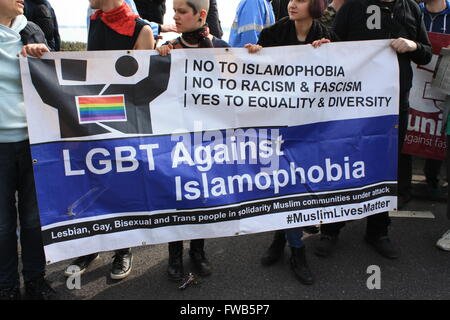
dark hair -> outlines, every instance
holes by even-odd
[[[320,18],[323,14],[326,8],[328,3],[327,0],[310,0],[309,9],[310,16],[314,19],[316,19]]]

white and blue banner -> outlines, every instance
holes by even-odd
[[[227,48],[175,50],[167,58],[150,51],[67,52],[45,54],[42,59],[21,58],[22,77],[45,251],[49,263],[95,252],[188,239],[222,237],[357,219],[396,208],[398,109],[398,59],[386,40],[324,44],[318,50],[309,45],[272,48],[265,48],[256,54],[248,54],[245,49]]]

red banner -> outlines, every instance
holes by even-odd
[[[445,94],[436,88],[431,87],[432,77],[439,53],[442,47],[446,47],[450,45],[450,35],[429,32],[428,35],[433,48],[433,58],[429,65],[423,66],[413,64],[414,77],[410,97],[410,108],[407,131],[402,152],[408,154],[414,155],[426,158],[444,160],[446,153],[446,140],[445,133],[441,133],[443,125],[442,112],[438,107],[445,100]]]

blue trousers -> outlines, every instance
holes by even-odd
[[[19,286],[17,228],[17,213],[19,214],[20,230],[20,237],[23,267],[22,273],[25,281],[31,281],[45,274],[45,257],[43,248],[33,172],[29,141],[23,141],[14,143],[0,143],[0,288]],[[18,195],[16,209],[16,190]]]
[[[302,239],[303,234],[303,230],[300,226],[300,228],[293,228],[284,230],[288,244],[289,247],[298,248],[300,248],[304,246]]]

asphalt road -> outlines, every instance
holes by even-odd
[[[390,232],[391,240],[401,249],[402,255],[398,260],[386,260],[370,248],[363,240],[365,228],[365,219],[348,223],[341,234],[337,250],[330,258],[320,258],[314,255],[313,249],[318,240],[318,235],[307,236],[305,240],[309,264],[316,278],[316,283],[311,286],[302,285],[294,277],[289,267],[289,251],[287,247],[283,260],[271,267],[260,266],[260,257],[271,242],[272,233],[266,233],[235,237],[214,239],[207,239],[206,244],[207,256],[214,268],[214,273],[209,277],[201,279],[199,284],[190,286],[185,290],[178,290],[179,283],[168,281],[166,274],[168,259],[167,244],[133,248],[134,259],[133,270],[129,277],[120,281],[109,280],[109,273],[113,252],[102,253],[100,259],[96,260],[82,277],[80,290],[68,290],[63,272],[70,261],[64,261],[48,266],[47,277],[57,291],[57,298],[65,300],[98,299],[127,300],[132,299],[169,300],[230,300],[269,299],[273,300],[346,299],[368,300],[389,299],[450,299],[450,252],[441,251],[435,247],[436,241],[446,230],[450,229],[450,222],[445,216],[446,203],[433,202],[414,199],[402,210],[430,211],[435,215],[435,219],[411,218],[392,218]],[[380,266],[381,274],[381,289],[367,289],[367,280],[372,275],[367,273],[367,268],[372,265]],[[185,241],[185,272],[193,271],[188,256],[189,241]],[[416,179],[424,179],[419,174]]]

